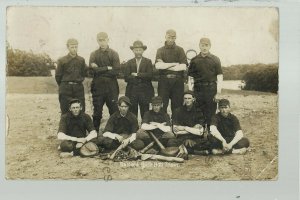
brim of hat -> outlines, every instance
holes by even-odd
[[[143,48],[145,51],[147,48],[147,46],[138,47],[130,46],[130,49],[133,50],[135,48]]]

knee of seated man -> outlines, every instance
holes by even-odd
[[[144,142],[142,140],[138,139],[137,139],[131,143],[130,146],[136,150],[138,151],[144,148],[145,146]]]
[[[64,152],[72,152],[74,149],[75,145],[73,141],[65,140],[61,142],[60,147],[61,151]]]
[[[242,138],[241,140],[236,143],[233,147],[235,149],[248,148],[250,145],[250,141],[246,138]]]
[[[169,139],[167,142],[167,147],[175,147],[179,146],[180,141],[179,143],[178,139]]]
[[[150,137],[148,133],[144,130],[143,129],[139,129],[137,132],[136,137],[138,139],[142,139],[140,140],[146,139],[150,139]]]

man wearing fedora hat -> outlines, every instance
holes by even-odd
[[[116,149],[119,145],[123,143],[130,144],[130,146],[137,150],[139,150],[143,148],[139,141],[136,141],[136,133],[138,129],[138,122],[136,116],[128,110],[130,109],[131,103],[129,98],[125,96],[121,96],[118,101],[118,108],[119,110],[114,113],[108,120],[104,130],[103,135],[100,135],[97,139],[97,144],[106,150],[111,150]]]
[[[169,99],[171,99],[171,106],[172,112],[177,108],[182,105],[182,98],[184,90],[184,74],[186,70],[187,63],[187,59],[184,51],[182,47],[177,46],[175,42],[176,38],[176,32],[173,29],[167,30],[165,38],[166,40],[165,45],[157,50],[155,62],[156,62],[155,67],[159,72],[158,91],[158,95],[162,97],[163,101],[163,109],[166,113],[169,103]]]
[[[80,99],[83,113],[85,110],[85,105],[84,88],[82,83],[85,77],[86,69],[85,59],[77,55],[78,42],[75,38],[71,38],[67,40],[67,47],[69,51],[69,54],[59,59],[58,60],[57,68],[55,74],[55,78],[57,83],[59,87],[59,99],[61,114],[67,113],[69,109],[69,102],[72,98],[76,98]]]
[[[98,132],[99,130],[100,124],[102,117],[102,113],[104,104],[106,104],[109,110],[110,115],[111,115],[118,110],[117,103],[119,92],[119,88],[117,80],[117,76],[120,68],[120,62],[118,53],[112,49],[108,45],[109,39],[107,33],[103,32],[97,33],[97,41],[99,45],[99,49],[91,53],[89,63],[90,68],[92,68],[93,72],[93,79],[91,85],[91,90],[93,101],[93,108],[94,106],[93,115],[93,122],[95,127]]]
[[[154,95],[154,89],[151,81],[153,74],[153,67],[152,62],[150,59],[143,57],[143,52],[148,48],[141,41],[137,40],[133,44],[130,48],[134,52],[135,57],[127,62],[125,66],[124,75],[125,80],[127,83],[125,95],[129,97],[132,105],[130,108],[131,112],[137,116],[138,112],[138,105],[140,108],[140,115],[142,119],[145,112],[149,110],[149,104],[151,99]]]

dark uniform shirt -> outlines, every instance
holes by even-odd
[[[190,65],[188,69],[188,76],[194,77],[194,79],[195,83],[200,82],[212,82],[217,81],[217,75],[222,74],[222,70],[220,60],[217,56],[214,55],[209,53],[207,56],[203,57],[200,52],[200,54],[195,57],[191,60]]]
[[[142,122],[142,123],[146,123],[149,124],[151,122],[155,122],[162,123],[166,122],[166,126],[170,126],[171,125],[170,120],[170,118],[168,114],[162,111],[161,111],[157,113],[152,110],[145,112]]]
[[[151,124],[149,123],[151,122],[166,123],[166,126],[171,126],[170,119],[169,115],[166,113],[162,111],[161,111],[157,113],[152,110],[145,112],[142,122],[143,123]],[[157,136],[162,134],[164,132],[159,129],[158,128],[151,131]]]
[[[196,110],[195,106],[192,107],[191,110],[188,111],[186,106],[181,106],[175,110],[172,116],[173,124],[176,125],[192,127],[196,125],[197,124],[199,124],[203,126],[204,122],[204,117],[202,112]]]
[[[85,59],[77,55],[74,57],[68,54],[68,55],[58,59],[58,65],[57,67],[55,76],[57,84],[60,85],[61,82],[76,82],[80,83],[84,80],[86,69]]]
[[[182,47],[180,47],[175,44],[170,46],[165,43],[165,46],[162,47],[157,50],[156,59],[155,59],[157,63],[158,58],[159,59],[163,60],[163,62],[168,63],[173,63],[186,64],[187,66],[187,60],[186,55]],[[162,75],[170,74],[181,75],[183,78],[184,72],[182,71],[176,71],[178,72],[167,70],[159,70],[159,74]]]
[[[89,115],[84,113],[80,113],[79,116],[75,116],[71,113],[69,112],[63,115],[62,116],[59,125],[58,133],[59,132],[61,132],[69,136],[75,137],[79,138],[86,137],[86,130],[89,133],[95,129],[93,125],[93,123],[90,116]]]
[[[241,127],[239,121],[236,116],[230,113],[229,114],[227,117],[223,117],[219,111],[212,119],[211,124],[216,126],[218,130],[225,139],[228,138],[233,138],[238,130],[241,130]]]
[[[102,77],[115,78],[117,75],[120,68],[120,63],[119,56],[117,52],[109,48],[107,48],[104,50],[100,48],[95,51],[91,53],[89,61],[89,65],[91,68],[91,63],[95,63],[99,66],[98,67],[97,69],[94,69],[94,77]],[[112,68],[112,70],[108,70],[107,66],[111,66]]]
[[[122,116],[121,115],[119,111],[118,111],[111,115],[108,121],[104,130],[104,132],[108,132],[120,134],[129,134],[136,133],[138,129],[138,122],[136,117],[133,113],[129,112],[124,117]]]

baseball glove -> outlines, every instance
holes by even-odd
[[[80,149],[80,155],[83,157],[91,157],[95,156],[99,154],[99,149],[97,145],[95,143],[91,142],[88,142],[84,144]]]

